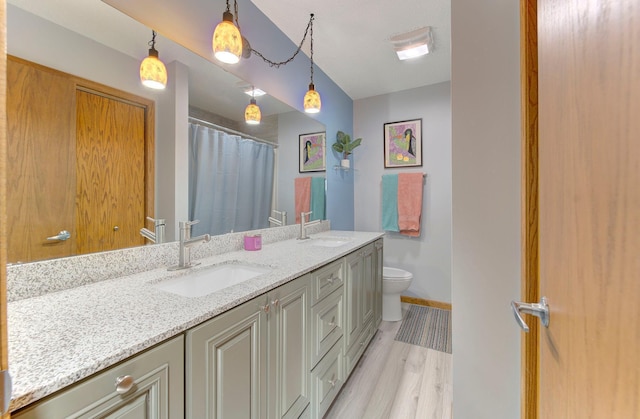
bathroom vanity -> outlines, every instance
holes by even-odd
[[[168,272],[165,267],[9,302],[10,366],[15,385],[11,407],[18,418],[65,417],[92,417],[102,414],[126,413],[127,417],[161,418],[296,417],[319,418],[323,416],[372,338],[381,319],[382,265],[382,233],[326,231],[304,241],[292,238],[266,243],[260,251],[233,250],[198,260],[202,265],[180,272]],[[196,276],[222,267],[239,266],[261,269],[256,276],[203,296],[189,297],[164,289],[162,284],[167,281],[181,281],[192,275]]]

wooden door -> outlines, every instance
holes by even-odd
[[[549,329],[540,328],[540,418],[640,418],[640,13],[640,2],[633,0],[539,0],[538,20],[539,80],[540,294],[548,298],[551,313]]]
[[[72,255],[74,251],[75,233],[74,215],[75,197],[75,147],[74,82],[62,74],[12,58],[7,61],[7,134],[8,140],[7,171],[7,196],[9,203],[7,207],[8,245],[8,262],[26,262]],[[70,232],[70,238],[66,241],[46,240],[63,230]]]
[[[78,89],[76,95],[77,122],[76,131],[77,176],[76,225],[77,236],[76,247],[78,254],[117,249],[145,244],[139,231],[145,224],[145,108],[122,100]]]
[[[9,371],[8,358],[7,327],[7,286],[6,275],[7,253],[7,218],[6,214],[7,205],[6,182],[7,178],[6,173],[7,163],[6,96],[6,54],[2,54],[0,58],[0,370],[5,371]],[[6,49],[6,1],[0,0],[0,47],[4,52]],[[3,406],[0,407],[0,418],[4,419],[9,418],[10,414],[4,412],[4,405],[8,405],[7,401],[3,400]],[[4,395],[5,389],[4,383],[0,383],[0,393]]]

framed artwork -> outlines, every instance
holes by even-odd
[[[422,119],[409,120],[389,123],[385,123],[383,128],[384,132],[384,168],[408,167],[422,166],[422,133],[421,129]]]
[[[304,134],[299,135],[299,173],[310,172],[320,172],[326,170],[325,149],[325,132],[320,132],[316,133]]]

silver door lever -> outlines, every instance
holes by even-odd
[[[526,332],[530,331],[528,326],[520,314],[521,312],[539,317],[543,326],[548,327],[549,325],[549,308],[546,297],[542,297],[540,303],[527,303],[511,301],[511,307],[515,318],[520,327]]]
[[[48,237],[45,239],[49,241],[53,241],[57,240],[60,241],[64,241],[70,238],[71,236],[69,232],[65,230],[63,230],[59,232],[58,235]]]

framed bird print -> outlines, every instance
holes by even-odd
[[[304,134],[299,135],[299,173],[310,172],[318,172],[326,170],[325,150],[325,132],[320,132],[316,133]]]
[[[402,121],[384,124],[384,168],[408,167],[422,166],[422,130],[421,132],[422,119],[416,119],[412,120]]]

